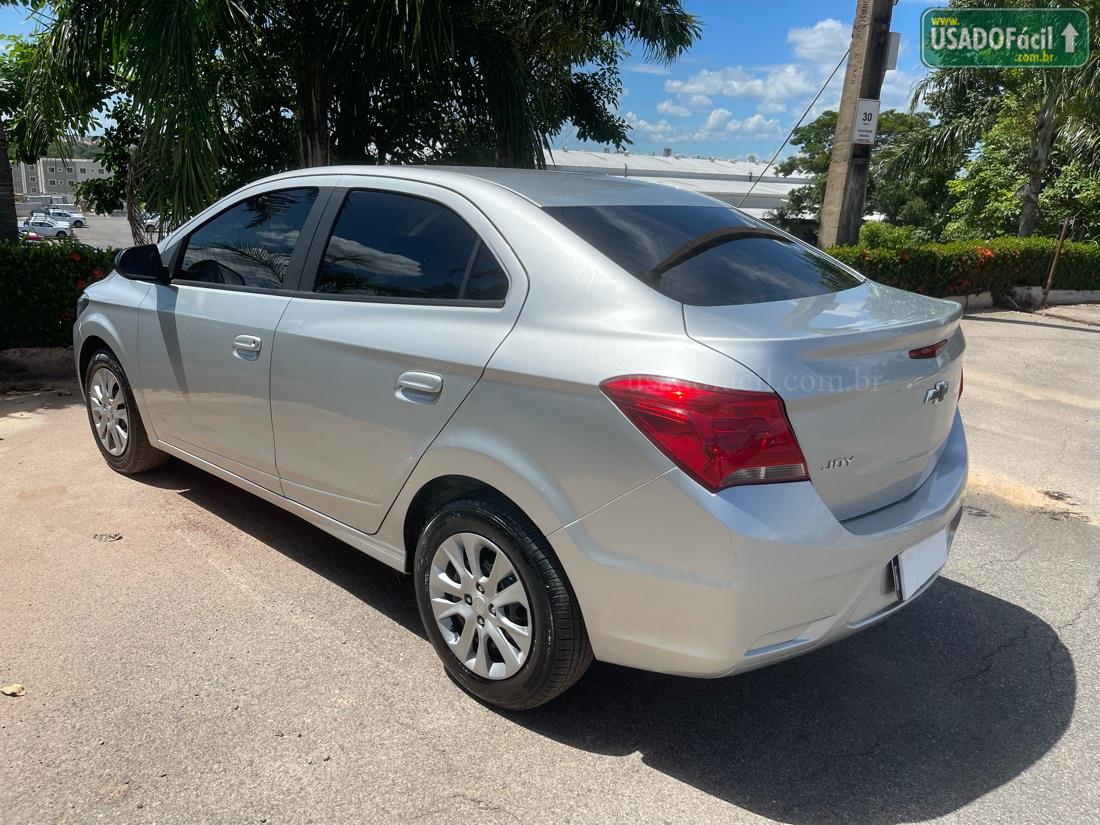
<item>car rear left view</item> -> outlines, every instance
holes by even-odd
[[[116,273],[82,295],[73,335],[94,438],[109,465],[124,474],[149,470],[174,455],[284,508],[412,577],[424,628],[449,674],[470,694],[503,708],[529,708],[551,700],[580,678],[592,659],[689,676],[724,677],[815,649],[888,617],[928,588],[948,556],[967,476],[967,450],[957,402],[962,389],[960,306],[874,283],[813,248],[711,198],[634,180],[542,171],[430,167],[348,167],[304,170],[252,183],[186,223],[158,245],[120,254]]]

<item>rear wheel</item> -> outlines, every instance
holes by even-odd
[[[551,700],[576,682],[591,663],[592,654],[577,601],[549,544],[533,525],[512,507],[487,499],[467,499],[447,505],[432,518],[420,536],[414,560],[415,588],[423,625],[448,674],[466,691],[490,704],[509,709],[529,709]]]
[[[135,402],[133,394],[122,367],[112,353],[101,349],[91,358],[85,373],[84,387],[88,417],[97,445],[108,464],[119,473],[130,474],[142,472],[162,465],[168,458],[167,454],[153,447],[148,438]]]

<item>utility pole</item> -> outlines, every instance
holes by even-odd
[[[854,24],[821,216],[818,246],[824,249],[834,245],[856,243],[863,214],[872,146],[877,129],[878,103],[889,50],[891,17],[894,0],[857,0]]]

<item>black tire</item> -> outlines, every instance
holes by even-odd
[[[84,224],[82,221],[77,220],[73,223],[74,228],[83,228]]]
[[[564,692],[584,674],[592,660],[592,652],[578,603],[561,566],[547,540],[527,518],[507,504],[487,498],[471,498],[448,504],[434,515],[421,533],[413,560],[416,597],[425,630],[447,672],[458,685],[479,700],[503,709],[522,710],[542,705]],[[445,539],[458,533],[475,533],[490,540],[505,554],[526,591],[530,607],[529,619],[532,630],[531,650],[519,670],[507,679],[486,679],[467,667],[449,648],[432,612],[429,584],[433,556]]]
[[[108,465],[119,473],[134,474],[153,469],[162,465],[169,459],[168,455],[152,446],[145,429],[129,383],[124,371],[113,354],[109,350],[101,349],[92,356],[84,374],[84,395],[86,410],[94,441]],[[120,455],[112,455],[102,442],[97,431],[92,411],[91,392],[91,379],[99,368],[105,368],[111,371],[117,379],[123,395],[128,421],[126,444]]]

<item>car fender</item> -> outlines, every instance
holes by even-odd
[[[83,390],[83,376],[79,367],[85,343],[92,337],[100,339],[111,349],[125,372],[136,399],[141,400],[141,380],[140,363],[137,356],[137,337],[138,309],[151,288],[151,284],[126,280],[120,276],[115,275],[89,287],[85,293],[89,299],[89,304],[76,320],[73,330],[74,356],[78,380]],[[111,312],[105,312],[103,308],[109,308]]]
[[[404,524],[410,506],[417,493],[431,481],[445,476],[462,475],[492,487],[507,497],[521,509],[545,535],[564,524],[570,509],[564,492],[535,468],[534,478],[525,477],[510,466],[507,457],[495,453],[490,444],[480,445],[438,447],[425,454],[405,484],[383,522],[377,536],[381,540],[396,547],[404,546]]]

